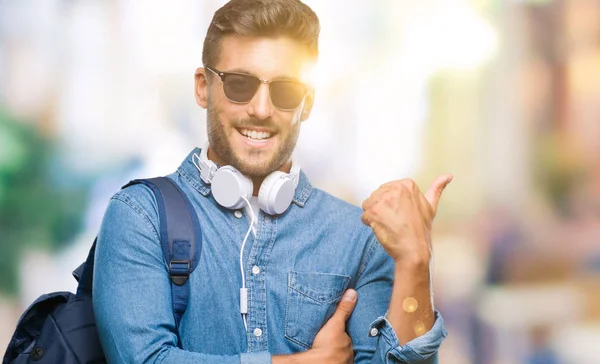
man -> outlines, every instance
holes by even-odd
[[[100,336],[108,361],[122,363],[162,362],[180,363],[437,363],[437,350],[446,333],[440,315],[433,309],[430,270],[431,254],[430,229],[440,195],[452,176],[440,176],[423,196],[411,180],[390,182],[373,193],[359,209],[311,186],[306,175],[298,171],[291,159],[302,122],[310,116],[315,91],[301,81],[306,64],[317,60],[319,23],[313,11],[298,0],[232,0],[216,12],[204,40],[203,65],[195,74],[197,104],[207,109],[209,149],[193,150],[172,177],[193,204],[202,224],[203,242],[200,260],[189,280],[191,286],[188,308],[178,328],[173,317],[168,269],[161,253],[157,207],[151,191],[140,184],[123,190],[112,198],[104,219],[97,245],[93,301]],[[240,310],[241,287],[248,295]]]

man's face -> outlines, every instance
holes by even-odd
[[[301,121],[308,117],[312,103],[312,95],[306,96],[296,108],[291,110],[279,110],[271,102],[268,84],[261,83],[251,100],[247,103],[234,103],[225,96],[221,78],[204,67],[197,70],[196,97],[199,104],[207,109],[208,136],[211,149],[211,159],[221,165],[231,165],[249,177],[263,177],[275,170],[281,169],[290,158],[298,139]],[[218,64],[207,66],[222,72],[233,72],[253,75],[261,79],[270,81],[281,79],[301,80],[308,56],[305,47],[286,37],[269,38],[265,37],[245,37],[232,35],[222,39]]]

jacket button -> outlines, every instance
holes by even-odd
[[[36,361],[41,359],[44,355],[44,349],[41,347],[34,347],[30,354],[30,359]]]

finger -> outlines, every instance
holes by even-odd
[[[418,198],[417,202],[422,219],[425,226],[430,226],[432,221],[434,217],[433,210],[429,202],[425,196],[421,194]]]
[[[446,187],[453,179],[453,175],[449,174],[445,174],[436,178],[427,191],[426,190],[425,196],[431,207],[432,211],[432,215],[435,216],[437,209],[438,204],[442,193]]]
[[[372,194],[368,199],[363,202],[362,207],[364,211],[368,211],[370,209],[375,205],[381,201],[383,195],[381,192],[377,191],[377,192]]]
[[[413,180],[409,179],[403,179],[389,182],[382,185],[375,191],[370,195],[368,199],[363,202],[362,207],[365,211],[369,209],[374,205],[382,201],[386,197],[390,197],[390,193],[393,193],[394,198],[397,198],[401,195],[407,192],[415,194],[416,193],[421,194],[417,184]]]
[[[361,220],[365,225],[370,227],[371,225],[371,217],[369,211],[365,211],[367,212],[363,212],[363,213],[361,216]]]
[[[362,206],[363,211],[367,211],[369,209],[378,202],[378,199],[372,194],[370,197],[363,201]]]
[[[361,215],[361,220],[365,225],[370,227],[379,238],[381,234],[390,221],[396,221],[396,216],[393,210],[387,206],[385,206],[385,201],[381,201],[372,207]]]
[[[335,311],[331,319],[332,320],[337,320],[340,322],[346,322],[352,313],[355,307],[357,300],[357,292],[352,289],[348,289],[344,294]]]
[[[363,202],[362,207],[365,211],[369,209],[374,205],[381,201],[383,195],[390,190],[390,187],[386,186],[387,187],[382,186],[371,194],[367,199]]]
[[[375,221],[379,221],[378,215],[379,211],[379,210],[375,208],[369,208],[371,209],[365,211],[361,216],[361,221],[367,226],[374,228]]]

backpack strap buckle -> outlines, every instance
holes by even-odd
[[[190,271],[190,267],[191,265],[189,260],[171,260],[169,264],[169,274],[172,282],[176,285],[180,286],[184,285],[187,281],[189,277]]]

